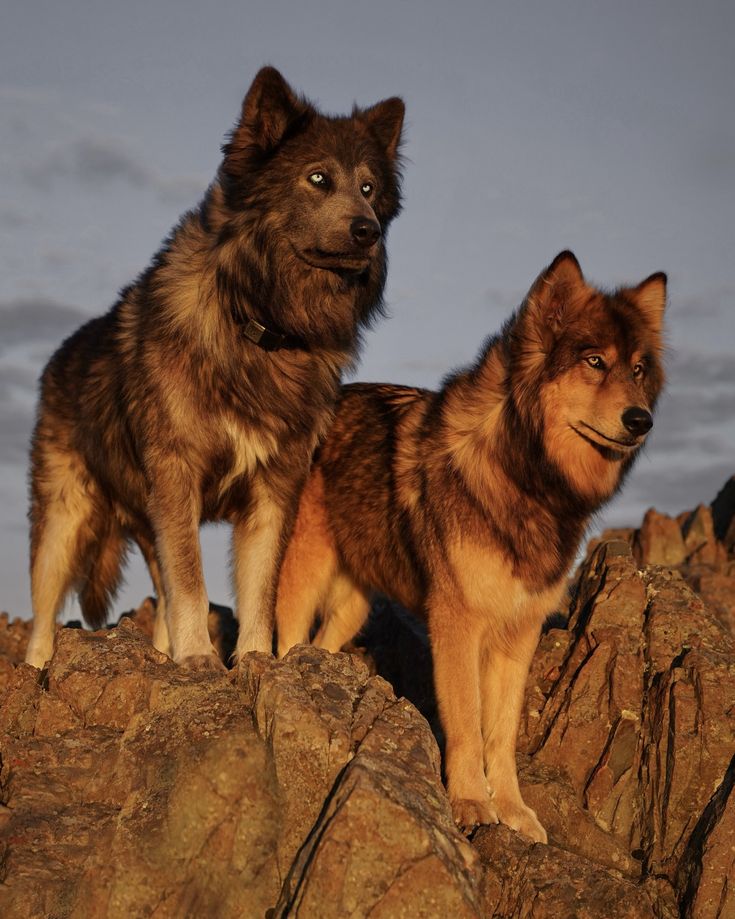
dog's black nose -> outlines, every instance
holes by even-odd
[[[629,407],[622,413],[622,421],[626,429],[635,436],[640,436],[647,433],[651,428],[653,424],[653,420],[651,414],[645,409],[638,407]]]
[[[378,223],[368,218],[359,217],[353,219],[350,226],[350,231],[355,244],[364,248],[368,248],[374,244],[381,236],[381,230]]]

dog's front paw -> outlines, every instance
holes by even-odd
[[[492,824],[500,822],[495,808],[489,799],[484,800],[466,799],[456,799],[451,801],[452,812],[455,823],[462,833],[468,834],[482,824]]]
[[[547,843],[547,835],[545,829],[539,821],[535,812],[521,801],[519,802],[494,798],[493,802],[500,822],[519,832],[534,842]]]
[[[227,668],[218,656],[214,654],[197,654],[187,656],[178,661],[179,665],[188,670],[195,672],[201,672],[220,673],[227,672]]]

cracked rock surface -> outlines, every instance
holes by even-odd
[[[456,832],[441,781],[437,725],[426,636],[388,604],[380,603],[355,653],[334,655],[309,647],[296,648],[282,661],[251,653],[230,673],[190,673],[153,649],[149,638],[153,609],[150,601],[110,630],[59,629],[55,657],[43,673],[22,664],[29,624],[0,614],[0,917],[156,917],[319,917],[486,917],[614,919],[732,919],[735,915],[735,598],[735,478],[712,503],[673,519],[650,511],[639,529],[610,531],[593,544],[570,589],[569,606],[554,617],[542,638],[529,675],[517,760],[523,796],[547,828],[550,845],[533,844],[504,826],[481,827],[470,843]],[[224,657],[232,646],[235,625],[226,609],[213,606],[209,628]]]
[[[300,648],[278,663],[265,655],[249,654],[235,672],[219,675],[185,672],[153,649],[145,634],[128,619],[110,631],[60,630],[55,656],[44,674],[25,665],[17,666],[0,708],[2,811],[0,913],[3,917],[261,917],[278,902],[278,916],[395,916],[394,905],[407,897],[421,915],[478,916],[475,859],[469,843],[455,830],[439,775],[439,751],[427,723],[406,700],[397,700],[388,684],[355,656]],[[331,891],[325,906],[323,878]]]

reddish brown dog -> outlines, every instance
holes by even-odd
[[[446,743],[445,774],[455,819],[463,829],[498,820],[541,842],[547,834],[520,794],[515,763],[516,739],[526,678],[544,618],[560,603],[569,569],[591,515],[618,490],[652,426],[652,413],[662,386],[662,326],[666,297],[666,276],[656,273],[638,285],[606,294],[588,285],[573,254],[564,251],[537,279],[519,310],[487,344],[473,367],[452,375],[438,392],[388,385],[344,386],[335,421],[302,495],[297,521],[281,573],[277,611],[279,655],[308,638],[318,616],[322,621],[314,642],[335,652],[359,630],[368,615],[371,591],[380,591],[428,620],[436,692]]]

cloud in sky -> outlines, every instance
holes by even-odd
[[[151,184],[151,173],[133,154],[124,140],[120,138],[98,136],[74,139],[62,148],[51,151],[35,162],[25,166],[23,170],[25,177],[31,185],[47,188],[57,181],[71,178],[84,183],[97,184],[120,179],[139,187]]]
[[[201,196],[209,181],[202,175],[178,175],[166,176],[153,169],[144,155],[137,153],[125,138],[99,134],[72,139],[52,152],[43,155],[22,167],[22,174],[31,188],[47,190],[71,180],[91,189],[97,189],[112,182],[118,182],[136,189],[149,189],[155,192],[163,202],[181,206],[192,204]]]
[[[0,356],[16,345],[35,342],[60,341],[89,317],[86,313],[74,307],[43,298],[17,298],[5,303],[0,303],[0,325],[2,332],[0,339]]]
[[[114,107],[82,103],[64,98],[56,91],[24,91],[0,86],[0,110],[5,124],[3,160],[6,173],[20,178],[31,194],[69,188],[69,182],[95,193],[112,183],[123,189],[152,191],[161,203],[183,207],[194,204],[213,177],[202,172],[167,170],[155,166],[156,159],[142,140],[117,132],[114,126],[125,120]],[[13,228],[28,221],[27,196],[24,206],[16,202],[4,201],[0,209],[0,223]]]

